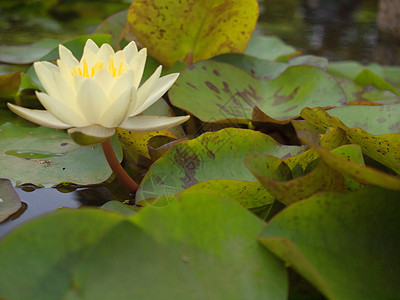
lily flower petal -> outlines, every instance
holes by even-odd
[[[114,100],[107,110],[100,116],[99,120],[100,120],[99,124],[105,127],[117,127],[127,118],[129,110],[130,105],[132,101],[132,94],[135,95],[134,88],[132,87],[126,90],[122,95],[120,95],[118,99]]]
[[[93,79],[88,78],[83,80],[77,95],[77,100],[80,105],[80,109],[87,120],[88,120],[89,124],[99,124],[101,121],[99,117],[103,114],[104,111],[107,111],[110,105],[106,95],[102,89]]]
[[[126,130],[139,132],[154,131],[163,129],[167,129],[178,125],[183,123],[188,120],[190,116],[169,117],[161,116],[153,116],[142,115],[138,116],[134,116],[129,118],[118,127]]]
[[[70,124],[70,127],[75,126],[86,126],[90,124],[84,116],[80,112],[73,110],[68,106],[63,103],[44,93],[36,92],[36,95],[41,103],[46,109],[50,113],[57,119],[67,124]]]
[[[108,64],[110,56],[114,55],[114,51],[112,47],[108,44],[103,44],[100,48],[96,55],[98,61],[102,61],[104,64]]]
[[[142,100],[142,104],[138,107],[135,107],[134,115],[135,114],[139,114],[141,113],[162,97],[167,90],[172,86],[178,77],[180,75],[177,73],[173,73],[168,75],[167,75],[160,78],[154,83],[157,87],[152,90],[149,96],[145,99],[143,99],[143,98],[139,100],[139,93],[141,90],[141,88],[138,92],[138,102]]]
[[[137,54],[129,63],[129,67],[134,70],[135,70],[135,78],[133,83],[136,89],[137,88],[138,88],[140,84],[143,74],[145,66],[147,54],[147,49],[143,47]]]
[[[39,125],[51,128],[58,129],[66,129],[71,128],[71,125],[62,122],[53,116],[52,114],[45,110],[35,110],[22,107],[9,103],[7,105],[9,109],[18,115],[23,118]]]
[[[59,46],[59,52],[60,60],[64,62],[67,65],[71,66],[75,66],[79,65],[79,61],[74,57],[71,51],[61,44]]]
[[[114,84],[111,89],[109,94],[109,98],[111,103],[115,101],[119,98],[121,94],[125,93],[126,90],[130,90],[133,88],[132,83],[134,76],[134,71],[132,70],[127,70],[123,75],[118,78],[115,79]],[[135,96],[135,103],[136,101],[136,94]]]
[[[61,95],[59,91],[55,82],[55,79],[53,75],[54,73],[51,71],[58,71],[57,67],[51,63],[49,62],[35,62],[34,64],[34,68],[37,75],[44,88],[47,93],[48,94],[54,98],[59,99],[61,99]]]
[[[138,51],[137,47],[135,43],[136,42],[131,41],[122,51],[124,52],[126,59],[126,61],[129,65],[131,61],[136,55],[137,55]]]

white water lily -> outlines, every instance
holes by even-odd
[[[46,110],[33,110],[8,103],[8,106],[13,112],[30,121],[43,126],[59,129],[67,129],[71,137],[79,144],[88,144],[101,142],[114,135],[116,127],[132,131],[152,131],[169,128],[185,122],[190,116],[173,117],[140,115],[142,112],[158,100],[172,86],[179,74],[175,73],[160,77],[161,71],[160,65],[146,82],[139,86],[143,73],[147,54],[145,49],[138,51],[135,42],[129,43],[123,50],[115,52],[109,44],[104,44],[99,48],[90,38],[85,45],[82,58],[79,62],[66,47],[60,45],[57,66],[49,62],[36,62],[33,67],[46,92],[36,92],[37,97]]]

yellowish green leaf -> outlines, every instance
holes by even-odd
[[[326,130],[330,127],[337,127],[342,129],[346,134],[348,139],[351,143],[359,145],[361,148],[363,153],[395,171],[398,174],[400,174],[400,133],[373,135],[360,128],[348,128],[339,118],[330,116],[327,112],[320,108],[306,108],[301,111],[301,116],[315,127]]]
[[[256,0],[184,0],[180,1],[172,0],[135,0],[129,8],[128,17],[128,26],[139,42],[148,49],[148,53],[167,67],[173,66],[176,61],[186,61],[190,63],[210,58],[223,53],[243,53],[254,30],[258,15],[258,4]]]

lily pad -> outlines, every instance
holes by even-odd
[[[362,152],[360,146],[356,145],[344,145],[330,152],[318,146],[313,142],[304,137],[302,138],[312,144],[315,149],[326,163],[333,169],[351,178],[364,185],[373,185],[400,191],[400,178],[380,171],[364,165],[362,157]]]
[[[333,191],[340,192],[344,192],[345,188],[344,179],[340,173],[328,167],[328,165],[320,161],[315,169],[303,176],[293,178],[292,172],[284,162],[278,158],[268,155],[262,154],[260,155],[252,155],[246,158],[245,163],[247,167],[257,178],[268,192],[275,197],[275,199],[286,205],[290,205],[303,199],[305,199],[318,192],[329,192]]]
[[[289,207],[270,221],[260,238],[261,243],[285,261],[323,293],[328,299],[396,299],[400,293],[400,258],[399,254],[400,242],[398,231],[400,220],[395,212],[400,210],[399,193],[378,188],[369,188],[355,193],[343,194],[330,194],[316,195],[308,199],[297,203]]]
[[[21,202],[19,197],[10,181],[5,179],[0,179],[0,222],[4,221],[6,219],[13,214],[19,210],[21,206]]]
[[[107,233],[104,238],[90,253],[80,265],[73,282],[76,292],[74,296],[81,299],[195,299],[241,299],[250,298],[287,299],[287,278],[283,263],[258,244],[256,237],[265,225],[262,221],[232,201],[224,200],[208,194],[190,193],[181,195],[178,200],[168,207],[161,209],[146,207],[129,220],[134,223],[124,222]]]
[[[71,140],[66,132],[62,130],[56,130],[44,127],[29,128],[25,127],[19,127],[10,123],[5,123],[0,128],[0,138],[2,142],[0,148],[0,177],[11,179],[15,184],[31,183],[40,186],[51,186],[65,181],[74,183],[80,185],[84,185],[100,183],[108,179],[112,172],[105,158],[100,145],[88,147],[83,147],[76,144]],[[122,160],[122,152],[119,143],[114,141],[114,148],[119,159]]]
[[[18,92],[21,82],[21,76],[19,72],[13,72],[13,73],[2,75],[0,75],[0,98],[10,98],[16,95]]]
[[[334,108],[328,111],[329,115],[337,118],[348,127],[353,128],[360,128],[371,134],[378,135],[396,133],[400,133],[400,104],[394,104],[390,105],[372,106],[359,105],[345,106]]]
[[[171,67],[176,62],[185,60],[190,64],[197,61],[207,59],[223,53],[244,53],[251,35],[255,27],[259,11],[257,1],[253,0],[201,0],[187,0],[183,1],[167,0],[135,0],[130,6],[128,14],[128,21],[129,27],[139,42],[147,48],[150,55],[167,67]]]
[[[0,297],[6,299],[130,299],[134,298],[145,299],[243,299],[247,297],[254,299],[266,297],[273,299],[287,299],[288,280],[283,262],[257,242],[257,236],[266,224],[236,203],[208,194],[190,193],[180,195],[178,201],[163,209],[148,207],[131,217],[125,218],[119,214],[100,209],[61,210],[33,221],[20,227],[3,239],[0,245]]]
[[[78,210],[62,210],[47,216],[35,220],[20,227],[4,238],[0,244],[0,262],[2,266],[0,273],[0,298],[9,299],[63,299],[71,287],[71,277],[77,264],[84,256],[88,248],[99,240],[111,228],[121,221],[122,217],[117,214],[103,210],[85,209]],[[24,241],[22,246],[21,241]]]
[[[247,47],[245,54],[259,58],[267,60],[275,60],[282,56],[291,56],[297,53],[297,50],[293,47],[288,45],[281,40],[277,37],[273,36],[264,36],[254,34],[251,38]]]
[[[228,128],[215,132],[206,133],[195,139],[179,143],[153,164],[144,178],[136,194],[136,200],[141,201],[148,198],[156,198],[173,195],[199,182],[217,179],[226,179],[248,181],[256,181],[256,178],[245,167],[243,161],[245,157],[251,154],[266,153],[282,158],[286,158],[304,151],[304,146],[286,146],[278,143],[270,137],[261,133],[250,130]]]
[[[215,61],[228,63],[236,66],[246,71],[256,78],[267,80],[273,79],[277,77],[283,73],[289,66],[294,65],[309,65],[321,68],[321,69],[326,70],[328,63],[327,58],[318,57],[310,55],[298,56],[293,58],[289,60],[289,63],[263,59],[258,58],[253,56],[241,54],[224,54],[213,58]]]
[[[193,185],[182,192],[183,193],[190,193],[188,192],[197,193],[207,193],[237,202],[244,207],[248,209],[252,209],[262,207],[268,205],[272,205],[275,199],[259,182],[254,182],[234,180],[228,180],[221,179],[215,180],[203,181]]]
[[[373,135],[360,128],[348,128],[339,118],[331,116],[325,111],[320,108],[306,108],[302,111],[301,116],[315,127],[326,130],[330,127],[336,127],[340,128],[346,132],[347,137],[351,143],[358,144],[361,148],[363,153],[374,159],[384,165],[393,170],[398,174],[400,174],[400,142],[399,133]],[[379,121],[374,124],[379,124]]]
[[[256,106],[271,118],[281,122],[287,122],[299,116],[301,109],[305,107],[330,107],[345,104],[347,100],[343,90],[332,76],[326,72],[318,68],[310,66],[290,66],[283,74],[277,78],[267,81],[254,78],[246,72],[234,66],[213,61],[203,61],[190,66],[183,71],[175,84],[169,91],[170,101],[175,105],[193,114],[203,121],[218,121],[228,119],[251,119],[253,110]]]
[[[11,64],[28,64],[33,62],[39,59],[48,53],[48,52],[59,44],[59,41],[53,40],[44,40],[28,45],[0,45],[0,62],[3,62]]]

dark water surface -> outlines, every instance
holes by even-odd
[[[380,38],[375,22],[377,7],[377,0],[340,0],[303,0],[264,0],[259,2],[261,12],[256,32],[270,35],[276,35],[289,44],[299,49],[304,53],[325,56],[332,60],[355,60],[365,63],[377,62],[383,64],[400,64],[399,46],[397,42]],[[101,20],[115,12],[129,7],[129,1],[59,1],[59,5],[51,6],[51,1],[42,1],[44,5],[34,6],[26,4],[30,1],[8,1],[0,0],[0,44],[23,44],[35,42],[41,39],[50,38],[60,40],[91,32]],[[39,216],[53,211],[60,207],[78,208],[83,205],[99,206],[108,200],[116,199],[106,187],[82,188],[71,192],[65,193],[53,188],[31,189],[18,187],[17,191],[26,209],[21,209],[20,213],[0,225],[0,237],[22,223]],[[49,7],[45,7],[46,2]]]

